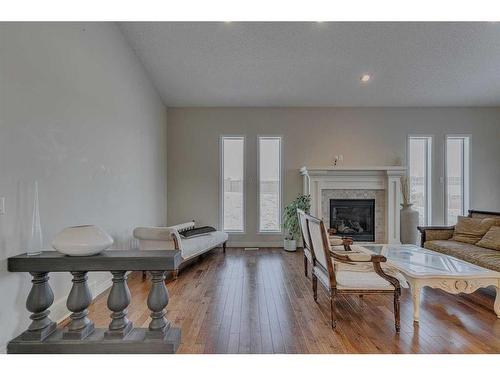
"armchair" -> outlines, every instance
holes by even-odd
[[[383,255],[375,255],[342,250],[342,251],[331,250],[327,233],[323,221],[312,216],[305,214],[306,223],[312,251],[313,266],[312,271],[313,290],[314,300],[317,301],[317,291],[318,279],[330,297],[331,325],[334,329],[336,325],[334,304],[335,298],[338,294],[353,294],[357,295],[370,294],[389,294],[394,296],[394,312],[396,333],[400,331],[400,304],[401,286],[399,281],[396,277],[389,275],[382,269],[381,264],[387,261]],[[373,270],[362,267],[357,270],[345,268],[334,267],[335,263],[354,265],[358,264],[373,265]]]

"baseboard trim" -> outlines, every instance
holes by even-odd
[[[257,247],[270,248],[268,247],[276,248],[283,247],[283,242],[281,241],[272,242],[268,241],[268,242],[264,241],[256,242],[250,242],[228,241],[227,247],[239,248],[250,247]]]

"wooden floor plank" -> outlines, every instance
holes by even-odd
[[[174,325],[182,328],[182,338],[178,353],[500,353],[500,321],[492,311],[493,299],[492,294],[481,291],[465,296],[458,296],[427,288],[422,290],[421,321],[416,325],[412,322],[413,308],[409,291],[404,289],[401,299],[401,334],[395,334],[392,308],[392,296],[338,296],[335,305],[338,321],[335,331],[330,328],[330,305],[326,295],[321,289],[316,303],[312,296],[311,280],[303,275],[303,252],[290,253],[277,249],[263,249],[247,252],[242,249],[227,249],[226,256],[218,248],[180,273],[179,279],[167,282],[171,302],[167,307],[167,317]],[[146,302],[150,286],[150,280],[143,281],[140,273],[132,273],[129,278],[132,301],[128,309],[129,317],[137,327],[147,327],[150,320]],[[89,308],[89,316],[98,327],[106,327],[110,320],[106,302],[108,291],[96,298]]]

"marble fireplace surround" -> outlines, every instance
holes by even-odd
[[[303,178],[303,193],[311,195],[311,215],[325,219],[325,224],[329,224],[329,199],[336,198],[362,199],[375,197],[375,215],[376,235],[375,242],[400,243],[400,204],[401,200],[400,179],[406,172],[406,168],[399,166],[381,166],[375,167],[303,167],[299,171]]]

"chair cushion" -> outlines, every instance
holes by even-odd
[[[500,252],[482,247],[452,240],[437,240],[433,241],[426,241],[424,245],[425,248],[435,251],[461,259],[473,264],[495,271],[500,272]]]
[[[191,258],[220,245],[225,242],[228,238],[228,234],[224,232],[220,231],[212,232],[205,235],[191,238],[181,239],[181,255],[184,261]]]
[[[476,243],[476,245],[482,247],[494,250],[500,251],[500,226],[492,226],[479,242]]]
[[[337,285],[337,289],[342,290],[394,290],[394,287],[386,280],[374,272],[367,272],[342,270],[335,272]],[[328,275],[322,268],[315,266],[313,269],[314,274],[318,277],[318,279],[324,286],[328,288],[330,287],[330,283]]]
[[[474,244],[479,241],[490,228],[494,225],[495,221],[493,218],[474,218],[459,216],[452,239],[451,240],[465,243]]]
[[[374,272],[367,272],[345,271],[336,272],[337,289],[344,290],[355,290],[359,289],[364,290],[394,290],[394,287],[386,280]]]

